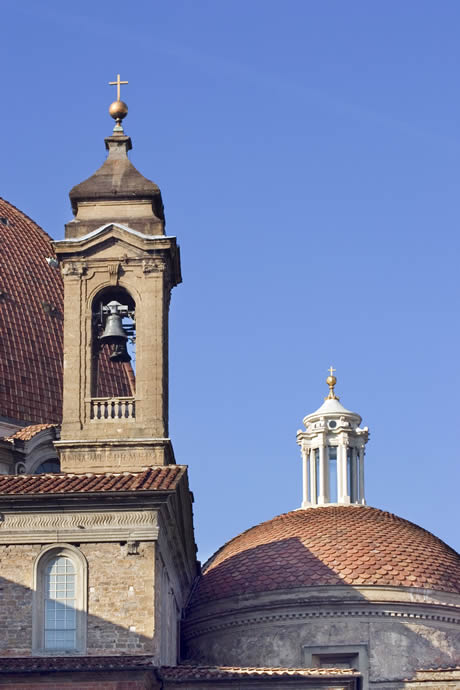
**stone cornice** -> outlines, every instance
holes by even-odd
[[[254,611],[253,615],[228,615],[210,617],[209,621],[205,620],[186,622],[182,628],[185,639],[190,640],[211,633],[237,627],[246,627],[256,625],[263,625],[268,623],[294,621],[324,618],[377,618],[400,619],[406,621],[433,621],[456,625],[460,625],[460,610],[456,611],[449,606],[447,612],[440,612],[439,606],[433,606],[433,611],[420,611],[415,605],[404,607],[391,607],[386,603],[379,607],[374,604],[368,607],[364,604],[340,608],[302,610],[288,611],[270,614],[264,611]],[[212,624],[211,620],[217,621]]]
[[[151,510],[160,508],[175,491],[169,490],[162,491],[156,490],[148,490],[134,491],[104,492],[87,492],[19,495],[15,494],[1,495],[0,516],[4,516],[8,513],[23,513],[36,514],[57,511],[64,513],[71,511],[82,512],[94,510],[110,511],[117,510]]]
[[[156,510],[140,511],[107,512],[86,512],[42,513],[38,514],[22,513],[4,513],[0,526],[0,544],[49,543],[72,542],[98,542],[135,540],[154,541],[158,538],[158,519]]]

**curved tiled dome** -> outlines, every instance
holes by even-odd
[[[1,316],[0,389],[0,415],[17,421],[43,423],[60,422],[62,411],[62,351],[63,287],[60,272],[47,264],[46,258],[54,255],[50,237],[35,223],[19,210],[4,200],[0,199],[0,236],[1,258],[0,283]]]
[[[62,415],[63,306],[63,284],[60,271],[49,266],[45,258],[55,256],[51,238],[35,222],[11,204],[0,198],[0,247],[1,253],[0,276],[0,417],[26,423],[60,423]],[[108,359],[103,358],[100,363],[113,388],[121,395],[130,395],[129,371],[116,369]]]
[[[327,506],[311,509],[293,511],[256,526],[239,535],[222,547],[204,566],[203,573],[192,596],[191,608],[214,600],[234,596],[285,589],[323,585],[369,585],[425,588],[460,594],[460,555],[429,532],[408,521],[387,512],[365,506]]]

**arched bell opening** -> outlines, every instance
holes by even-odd
[[[91,419],[118,419],[122,417],[134,417],[136,342],[136,307],[134,299],[125,288],[111,286],[98,293],[92,302],[92,351],[91,392],[92,402]]]

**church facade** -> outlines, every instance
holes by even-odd
[[[365,505],[365,448],[369,434],[359,415],[346,409],[335,394],[336,379],[330,370],[328,395],[320,409],[304,418],[304,429],[297,433],[303,465],[303,507],[250,529],[226,544],[202,567],[197,563],[193,527],[193,501],[185,465],[177,464],[168,430],[168,316],[172,289],[181,282],[180,253],[176,238],[166,234],[161,190],[137,171],[127,155],[132,145],[121,124],[128,107],[118,99],[110,108],[116,126],[105,142],[108,155],[100,169],[69,192],[75,218],[66,225],[65,238],[53,243],[35,223],[5,201],[0,200],[0,231],[5,260],[0,285],[3,321],[0,427],[0,684],[13,688],[124,688],[322,688],[335,689],[460,688],[460,556],[429,532],[401,518]],[[18,343],[18,331],[29,334]]]

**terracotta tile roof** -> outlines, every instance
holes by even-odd
[[[140,670],[155,669],[158,675],[162,680],[178,682],[192,680],[217,680],[257,677],[267,678],[292,677],[356,677],[360,675],[357,671],[349,669],[322,669],[258,667],[224,667],[192,666],[184,665],[172,667],[155,667],[152,656],[90,656],[68,657],[8,657],[0,658],[0,673],[55,672],[76,671],[105,671]]]
[[[449,667],[437,667],[425,668],[417,670],[417,674],[429,673],[432,672],[443,673],[447,673],[456,671],[460,671],[460,666],[453,666]]]
[[[58,494],[131,491],[174,491],[186,470],[186,466],[170,465],[168,466],[152,467],[140,472],[129,472],[96,474],[90,473],[81,474],[59,473],[52,473],[33,475],[0,475],[0,495]]]
[[[191,600],[190,608],[217,599],[251,593],[323,585],[376,585],[426,588],[460,594],[460,555],[429,532],[408,521],[387,512],[364,506],[327,506],[290,512],[249,529],[226,544],[206,563]]]
[[[0,658],[0,673],[48,672],[81,671],[92,671],[129,670],[154,668],[153,660],[151,656],[136,656],[100,656],[56,657],[8,657]]]
[[[252,677],[258,677],[265,678],[274,677],[278,678],[297,677],[355,677],[360,676],[359,672],[349,669],[315,668],[311,669],[303,668],[255,667],[194,666],[185,666],[167,667],[160,667],[159,674],[163,680],[169,681],[210,680],[225,680]]]
[[[0,289],[1,293],[0,328],[2,335],[0,358],[0,414],[18,420],[38,422],[59,422],[61,417],[62,397],[62,325],[63,287],[60,272],[47,264],[46,258],[54,255],[50,237],[28,217],[6,201],[0,199],[0,246],[1,252]]]
[[[16,440],[27,441],[32,439],[36,435],[42,431],[46,429],[53,428],[57,428],[57,425],[44,423],[40,424],[31,425],[24,427],[8,438],[8,440]]]
[[[31,423],[60,423],[62,415],[63,306],[63,284],[60,271],[47,265],[46,258],[54,256],[54,250],[50,236],[27,216],[11,204],[0,198],[0,332],[2,336],[0,343],[0,416]],[[101,359],[102,381],[110,380],[109,393],[101,385],[97,396],[111,395],[130,396],[131,389],[125,364],[111,362],[105,354]]]

